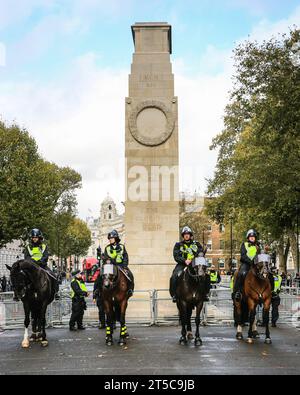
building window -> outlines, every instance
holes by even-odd
[[[211,267],[212,263],[212,258],[206,258],[207,264],[208,262],[208,267]]]
[[[211,225],[207,225],[206,228],[207,231],[211,232],[212,230],[212,226]]]
[[[220,250],[224,250],[225,248],[225,241],[223,240],[218,241],[220,242]]]
[[[219,233],[224,233],[225,231],[225,225],[224,224],[220,224],[219,227]]]
[[[212,240],[208,240],[206,246],[207,246],[207,250],[210,251],[212,250]]]
[[[232,268],[232,269],[236,269],[237,267],[237,261],[234,257],[232,260],[232,266],[231,264]]]
[[[224,269],[225,267],[225,259],[224,258],[220,258],[219,257],[218,262],[219,269]]]
[[[110,204],[109,206],[109,210],[112,210],[112,206]]]
[[[112,216],[111,215],[110,213],[109,216],[108,214],[109,220],[110,220]]]

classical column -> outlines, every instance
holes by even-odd
[[[126,247],[130,257],[130,266],[136,278],[136,289],[168,288],[170,275],[174,265],[172,253],[174,244],[178,239],[179,231],[178,150],[178,120],[177,99],[174,95],[174,79],[170,57],[172,51],[171,26],[166,23],[137,23],[132,26],[132,31],[135,48],[129,81],[129,95],[126,99],[126,192],[125,219]]]

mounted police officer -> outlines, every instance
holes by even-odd
[[[49,253],[48,247],[44,241],[44,238],[42,233],[39,229],[35,228],[30,231],[29,236],[29,241],[25,248],[24,252],[24,256],[25,260],[31,260],[38,265],[49,274],[50,277],[54,280],[53,283],[55,287],[55,299],[59,299],[58,293],[59,291],[59,284],[56,276],[50,269],[47,264],[48,263]]]
[[[84,330],[83,321],[84,311],[86,310],[86,306],[85,297],[89,296],[85,283],[84,283],[82,274],[80,271],[72,272],[74,278],[71,282],[71,289],[72,309],[72,313],[69,324],[70,331],[76,331],[75,324],[77,323],[78,330]]]
[[[247,241],[242,244],[241,249],[241,257],[240,259],[241,265],[236,278],[234,282],[234,296],[235,300],[240,301],[242,297],[243,290],[244,284],[245,279],[255,259],[260,252],[260,247],[257,240],[258,236],[256,231],[253,229],[249,229],[246,236]]]
[[[177,301],[176,290],[177,289],[178,279],[186,266],[192,264],[193,260],[201,254],[205,255],[206,251],[199,242],[195,241],[194,242],[193,233],[190,227],[186,226],[182,230],[181,234],[183,239],[181,242],[177,242],[174,247],[173,252],[173,256],[177,264],[173,272],[172,276],[170,280],[170,294],[174,303],[178,302]],[[210,280],[209,275],[206,275],[206,293],[207,295],[205,300],[208,301],[208,296],[210,289]]]
[[[128,293],[129,296],[132,296],[134,289],[134,278],[131,272],[128,268],[129,263],[129,259],[128,254],[126,250],[125,245],[120,243],[121,240],[117,231],[113,229],[108,235],[109,244],[105,247],[104,252],[104,259],[105,261],[109,260],[113,262],[118,266],[124,270],[127,275],[130,279],[130,283]]]

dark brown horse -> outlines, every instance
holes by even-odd
[[[201,320],[200,317],[207,291],[206,288],[206,273],[207,265],[204,257],[200,257],[195,259],[194,265],[190,265],[186,267],[181,275],[178,279],[178,284],[176,292],[178,302],[177,303],[182,329],[181,336],[179,342],[181,344],[187,344],[189,340],[193,339],[191,320],[193,308],[196,308],[196,316],[195,320],[196,324],[196,330],[194,342],[195,346],[202,346],[202,341],[200,337],[200,329],[199,329]]]
[[[103,264],[102,275],[102,287],[100,291],[104,309],[107,318],[106,327],[106,345],[112,345],[113,343],[114,320],[120,321],[120,332],[119,345],[123,345],[126,344],[126,339],[128,335],[126,324],[126,312],[129,298],[130,298],[128,291],[133,288],[132,286],[126,272],[113,262],[108,260]]]
[[[30,344],[30,341],[40,341],[42,346],[44,347],[48,346],[48,341],[46,335],[46,313],[48,305],[53,302],[55,293],[55,280],[48,275],[47,272],[31,261],[19,260],[11,266],[5,265],[10,272],[10,276],[13,287],[15,298],[22,301],[24,306],[25,318],[24,324],[25,328],[24,338],[22,344],[22,348],[28,348]],[[32,319],[32,337],[29,339],[28,329],[30,322],[30,315]]]
[[[242,327],[245,322],[249,321],[249,329],[247,342],[251,344],[253,340],[259,338],[256,326],[256,311],[258,304],[263,306],[264,315],[263,319],[266,324],[265,341],[266,344],[271,344],[271,341],[269,327],[269,316],[272,294],[272,288],[269,279],[269,267],[270,257],[265,254],[259,254],[256,261],[252,266],[245,279],[242,301],[234,301],[234,313],[237,330],[236,338],[239,340],[243,340]]]

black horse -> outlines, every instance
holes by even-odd
[[[20,260],[15,262],[12,267],[5,265],[10,272],[11,280],[16,300],[22,300],[25,314],[25,319],[24,323],[25,329],[24,339],[22,343],[22,348],[28,348],[30,344],[30,341],[41,341],[41,345],[44,347],[48,347],[48,342],[45,329],[46,325],[46,313],[48,305],[53,302],[55,294],[55,280],[49,276],[47,272],[32,261]],[[28,329],[30,322],[30,314],[32,319],[32,334],[30,338],[29,337]]]
[[[201,320],[200,315],[203,307],[207,292],[206,285],[206,273],[207,265],[204,257],[200,257],[195,260],[193,265],[186,266],[183,272],[178,279],[178,284],[176,292],[177,298],[177,303],[182,329],[181,337],[179,341],[180,344],[187,344],[189,340],[193,339],[191,320],[193,310],[196,308],[196,333],[194,342],[195,346],[201,346],[202,342],[199,329]]]

